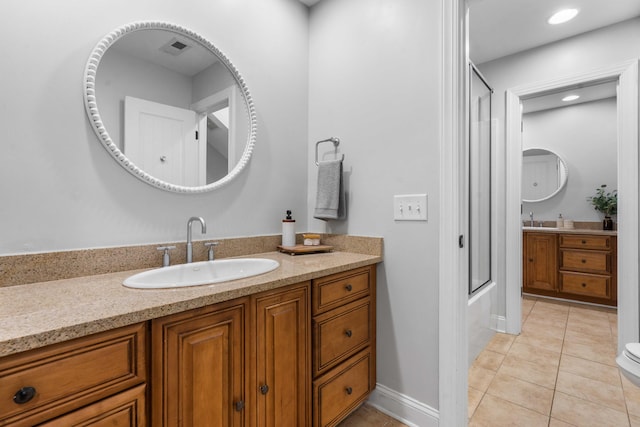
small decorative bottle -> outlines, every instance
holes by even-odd
[[[557,220],[556,227],[559,228],[564,228],[564,220],[561,213],[560,213],[558,218]]]
[[[291,216],[292,212],[288,209],[286,212],[286,218],[282,220],[282,246],[287,247],[291,247],[295,246],[296,242],[295,229],[295,220]]]

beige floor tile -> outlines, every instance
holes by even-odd
[[[567,321],[567,316],[553,312],[543,313],[545,312],[535,312],[535,310],[532,310],[527,319],[527,323],[535,323],[541,326],[549,327],[554,328],[565,328]]]
[[[556,391],[562,392],[591,402],[606,406],[612,409],[622,412],[626,412],[626,406],[623,391],[621,385],[613,385],[589,378],[587,378],[564,371],[560,371],[558,375],[556,386]]]
[[[640,417],[640,388],[634,384],[625,377],[621,375],[621,380],[623,388],[628,413],[633,416]]]
[[[606,335],[597,335],[581,332],[579,332],[567,329],[564,339],[565,342],[570,342],[579,344],[590,345],[600,345],[609,346],[613,348],[610,334]]]
[[[468,386],[476,389],[480,391],[485,392],[489,386],[494,377],[496,372],[473,364],[468,373]]]
[[[514,342],[508,354],[516,356],[534,363],[545,368],[552,368],[555,370],[559,365],[561,353],[522,343]]]
[[[536,384],[550,389],[554,389],[557,373],[557,369],[552,366],[546,365],[541,366],[535,363],[510,354],[505,357],[505,358],[498,372],[498,373],[512,376],[528,382]]]
[[[561,353],[563,343],[563,339],[552,336],[537,333],[530,331],[524,331],[515,339],[514,344],[524,344],[535,347],[551,351],[558,353]]]
[[[569,341],[565,341],[563,345],[563,354],[567,354],[573,356],[613,366],[617,366],[615,359],[616,355],[615,351],[611,345],[606,345],[582,344]]]
[[[506,355],[489,350],[483,350],[472,364],[492,371],[497,371]]]
[[[364,404],[338,425],[338,427],[369,427],[373,426],[382,427],[407,427],[406,425],[383,413],[368,404]]]
[[[640,427],[640,417],[632,416],[634,415],[629,415],[629,418],[631,427]]]
[[[503,354],[507,354],[508,351],[516,336],[502,333],[496,333],[485,349],[488,350]]]
[[[574,307],[570,307],[569,314],[570,318],[589,319],[596,319],[600,321],[607,321],[609,318],[609,311],[601,311],[597,309],[597,307],[590,306],[580,307],[572,306]]]
[[[583,359],[566,354],[563,354],[561,358],[559,370],[561,372],[567,372],[587,378],[604,382],[611,385],[621,387],[621,382],[618,368],[608,365]]]
[[[521,312],[524,314],[528,315],[533,307],[536,301],[524,298],[523,297]]]
[[[469,427],[476,426],[497,427],[508,426],[547,427],[549,418],[548,417],[504,400],[490,395],[485,395],[469,423]]]
[[[570,319],[567,323],[566,328],[567,332],[572,331],[581,333],[586,335],[609,338],[611,334],[611,329],[608,322],[599,322],[589,323],[578,320]]]
[[[522,331],[527,333],[531,333],[540,336],[547,336],[559,339],[563,339],[565,331],[564,326],[540,322],[530,316],[527,320],[527,322],[522,325]]]
[[[575,424],[581,427],[618,427],[629,426],[629,421],[626,413],[620,412],[607,407],[556,391],[552,408],[551,417],[564,422]]]
[[[547,416],[550,414],[554,391],[550,389],[501,373],[494,378],[487,391],[487,395],[491,395],[532,410]]]
[[[468,390],[468,417],[471,418],[476,409],[484,395],[482,391],[469,387]]]
[[[573,424],[567,423],[563,421],[558,420],[553,418],[550,418],[549,427],[580,427]]]
[[[568,313],[570,308],[566,303],[561,301],[547,300],[539,299],[534,306],[534,310],[551,310],[564,313]]]

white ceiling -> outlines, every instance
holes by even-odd
[[[469,41],[470,57],[476,65],[481,63],[546,44],[629,19],[640,16],[640,0],[469,0]],[[545,21],[554,13],[563,8],[578,8],[580,14],[574,19],[564,24],[550,25]]]
[[[470,11],[470,55],[473,62],[477,64],[553,42],[582,33],[640,16],[640,0],[472,0],[468,0]],[[577,17],[568,23],[552,26],[545,22],[552,14],[563,8],[576,8],[580,11]],[[298,0],[310,7],[322,0]]]

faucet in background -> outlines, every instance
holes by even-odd
[[[531,212],[529,213],[530,219],[530,226],[533,227],[534,227],[534,223],[533,212]]]
[[[192,254],[193,250],[192,241],[192,223],[195,221],[199,221],[201,225],[202,234],[206,234],[206,223],[202,217],[192,217],[188,220],[187,227],[187,233],[186,256],[186,263],[191,263],[193,255]]]

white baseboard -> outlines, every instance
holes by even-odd
[[[496,330],[498,332],[505,333],[506,331],[506,320],[505,316],[501,316],[493,315],[491,317],[492,329]]]
[[[439,423],[439,414],[438,410],[431,407],[410,397],[389,388],[381,384],[377,384],[375,389],[370,396],[368,402],[371,406],[411,427],[438,427]]]

